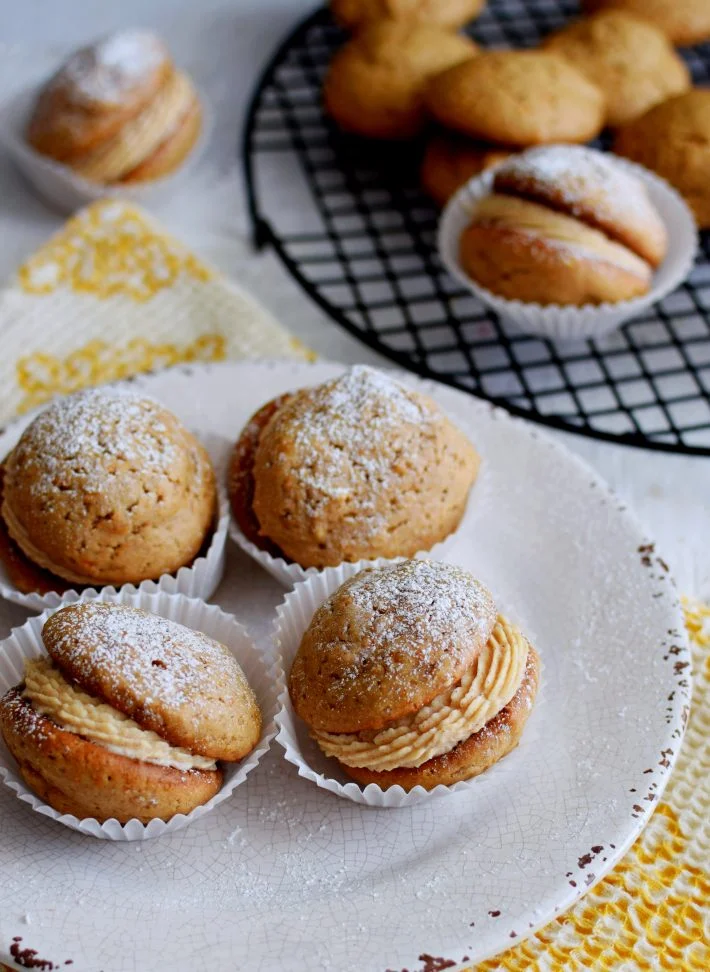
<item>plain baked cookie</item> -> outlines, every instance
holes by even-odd
[[[638,116],[655,105],[690,88],[691,84],[690,72],[663,32],[647,21],[621,10],[610,9],[573,23],[547,38],[543,44],[546,48],[563,56],[603,91],[607,102],[606,121],[608,125],[616,127]]]
[[[403,20],[413,22],[429,23],[456,30],[465,25],[479,14],[485,4],[485,0],[331,0],[330,7],[334,17],[344,27],[351,30],[359,29],[368,24],[385,19]]]
[[[700,228],[710,227],[710,183],[708,176],[710,169],[710,90],[696,88],[687,93],[664,102],[619,130],[614,143],[614,151],[654,171],[666,179],[681,193],[693,212]]]
[[[267,405],[247,424],[235,446],[229,484],[231,502],[238,524],[252,542],[305,567],[320,567],[364,559],[413,555],[443,540],[459,526],[480,461],[472,445],[432,400],[407,388],[375,369],[357,366],[340,377],[313,388],[303,389]]]
[[[423,98],[423,89],[429,77],[475,56],[478,49],[472,40],[437,26],[394,21],[385,21],[368,26],[352,38],[333,58],[325,80],[323,93],[326,110],[344,131],[376,139],[400,139],[412,137],[423,129],[427,121]]]
[[[540,660],[519,629],[498,612],[490,593],[464,569],[422,559],[363,571],[344,583],[316,611],[302,639],[289,675],[289,692],[295,712],[308,726],[312,736],[326,755],[336,758],[344,771],[363,784],[374,782],[384,788],[399,783],[406,791],[419,784],[429,789],[441,784],[446,785],[478,775],[516,746],[536,695]]]
[[[651,284],[653,269],[661,263],[667,248],[667,233],[641,182],[606,154],[578,146],[551,146],[531,150],[504,163],[496,171],[491,194],[479,200],[470,223],[460,240],[460,257],[463,268],[473,280],[502,297],[543,304],[576,305],[626,300],[646,293]]]
[[[471,140],[451,133],[440,132],[434,135],[427,144],[420,169],[420,178],[423,190],[442,208],[460,187],[479,174],[509,157],[510,152],[496,146]]]
[[[475,139],[522,147],[553,142],[584,142],[598,135],[604,124],[605,102],[601,90],[559,55],[546,51],[496,51],[482,53],[477,57],[437,75],[426,87],[425,96],[427,107],[439,123]]]
[[[94,389],[54,401],[31,423],[5,461],[1,516],[13,541],[31,562],[74,585],[120,585],[158,578],[191,563],[198,554],[215,520],[217,502],[214,472],[204,448],[173,414],[155,401],[135,393],[104,389]]]
[[[583,9],[592,12],[604,9],[618,9],[634,13],[645,18],[660,28],[674,44],[687,45],[700,43],[710,37],[710,5],[707,0],[583,0]]]
[[[157,616],[121,604],[90,602],[62,608],[48,619],[41,634],[49,657],[27,660],[24,681],[0,700],[0,730],[28,785],[57,811],[104,821],[113,817],[123,824],[134,817],[144,823],[190,811],[213,796],[223,784],[222,762],[239,761],[255,747],[261,732],[261,716],[257,701],[242,671],[229,649],[200,633]]]

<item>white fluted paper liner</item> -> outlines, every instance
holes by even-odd
[[[342,770],[335,759],[326,756],[311,737],[305,724],[294,712],[287,688],[288,675],[302,638],[316,610],[346,580],[364,569],[393,564],[392,560],[375,560],[327,568],[295,586],[287,595],[277,610],[274,636],[275,648],[285,675],[285,683],[279,699],[280,707],[276,719],[277,730],[276,740],[284,749],[286,759],[297,767],[299,775],[337,796],[374,807],[395,808],[411,806],[425,800],[468,790],[480,784],[482,778],[490,779],[500,765],[496,764],[480,776],[448,786],[440,785],[430,790],[418,785],[408,792],[398,785],[383,790],[378,784],[369,784],[364,787],[350,779]]]
[[[643,182],[667,229],[669,244],[668,252],[662,264],[655,273],[650,291],[641,297],[615,303],[589,304],[579,307],[549,305],[505,299],[481,286],[466,273],[461,264],[459,253],[461,235],[470,223],[475,204],[492,190],[495,167],[470,181],[457,192],[447,205],[440,220],[438,232],[438,246],[441,259],[448,270],[462,285],[503,318],[515,324],[523,332],[554,340],[567,340],[600,337],[613,331],[626,321],[639,316],[678,287],[688,276],[692,268],[698,244],[697,228],[691,211],[678,192],[663,179],[641,166],[621,158],[615,158],[615,162]]]
[[[26,142],[25,131],[38,94],[38,87],[32,86],[14,95],[0,109],[0,141],[6,148],[21,172],[37,192],[54,207],[65,213],[70,213],[98,199],[114,197],[145,204],[161,201],[177,190],[204,153],[213,125],[213,112],[203,93],[198,91],[202,112],[202,124],[200,133],[190,153],[176,170],[162,177],[140,183],[104,185],[91,182],[81,177],[68,166],[42,155]]]
[[[232,515],[229,528],[230,536],[236,544],[257,562],[287,589],[315,575],[322,573],[324,569],[312,567],[304,568],[299,564],[287,561],[283,558],[275,557],[268,552],[259,548],[245,537]],[[446,561],[457,542],[466,513],[456,531],[428,550],[415,553],[412,559],[429,559]],[[476,488],[475,483],[470,494],[473,495]],[[357,564],[343,564],[349,567],[357,566]],[[469,496],[468,509],[472,501]]]
[[[188,566],[181,567],[175,574],[164,574],[157,581],[145,580],[138,585],[126,584],[119,587],[118,592],[131,594],[140,593],[153,594],[161,592],[172,595],[180,594],[186,597],[208,600],[219,585],[224,574],[227,536],[229,527],[229,502],[224,482],[225,475],[224,470],[225,458],[224,439],[217,436],[195,432],[196,436],[208,452],[214,467],[217,485],[218,503],[217,519],[207,550]],[[12,582],[4,565],[0,559],[0,596],[27,609],[40,612],[82,599],[97,597],[100,591],[108,595],[116,595],[117,589],[109,585],[99,589],[85,588],[80,592],[73,589],[62,593],[52,592],[45,594],[21,592]],[[12,425],[6,432],[12,437]],[[21,435],[18,427],[17,438]],[[27,423],[22,422],[23,430]]]
[[[242,625],[219,607],[180,595],[101,591],[98,600],[116,602],[140,608],[199,631],[227,646],[238,661],[259,703],[263,721],[262,733],[256,748],[238,764],[224,764],[224,783],[219,792],[207,802],[186,815],[178,814],[166,822],[156,819],[145,825],[134,819],[123,825],[114,819],[101,824],[94,818],[79,819],[71,814],[61,814],[42,801],[26,786],[0,734],[0,777],[32,810],[80,832],[97,838],[118,841],[139,841],[174,832],[203,816],[229,796],[247,777],[267,751],[276,731],[275,718],[284,684],[283,672],[274,655],[260,650]],[[0,644],[0,696],[23,680],[26,659],[46,655],[41,636],[42,627],[53,610],[31,618],[22,626],[13,630],[9,638]]]

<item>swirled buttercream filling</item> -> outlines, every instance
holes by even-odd
[[[31,703],[34,709],[65,730],[76,734],[116,754],[147,763],[184,770],[215,770],[217,766],[214,760],[194,754],[183,748],[172,746],[153,731],[144,729],[136,722],[111,706],[100,701],[70,684],[48,658],[37,658],[26,663],[23,697]]]
[[[343,734],[313,730],[312,735],[324,752],[346,765],[382,771],[403,767],[417,767],[431,759],[449,752],[460,743],[480,730],[511,701],[523,680],[528,652],[528,643],[520,630],[502,615],[498,615],[495,627],[487,643],[471,667],[456,685],[435,697],[429,704],[410,716],[400,719],[380,730]]]

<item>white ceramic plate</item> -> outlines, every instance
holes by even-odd
[[[474,963],[518,941],[562,911],[614,865],[641,830],[664,787],[680,743],[689,693],[689,660],[675,588],[635,520],[588,467],[534,428],[463,393],[408,377],[404,380],[431,393],[467,432],[483,454],[491,482],[474,503],[452,557],[481,577],[534,640],[544,662],[542,691],[519,748],[469,791],[398,810],[364,807],[338,799],[300,777],[275,746],[243,786],[209,815],[177,834],[134,845],[94,841],[32,813],[4,786],[0,790],[0,959],[7,957],[14,938],[60,968],[70,958],[72,972],[185,972],[243,968],[253,972],[379,972],[422,968],[424,953],[459,965]],[[341,366],[288,363],[199,366],[162,373],[138,382],[192,425],[233,439],[257,405],[286,390],[331,378]],[[248,626],[258,643],[266,643],[283,589],[232,544],[226,578],[214,599]],[[24,618],[17,606],[0,604],[0,636]]]

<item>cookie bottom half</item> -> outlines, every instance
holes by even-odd
[[[123,824],[134,818],[145,824],[154,819],[168,820],[176,814],[187,814],[213,797],[220,789],[224,778],[221,770],[184,770],[142,762],[117,754],[62,728],[35,710],[18,689],[12,689],[0,701],[0,729],[27,785],[45,802],[62,814],[72,814],[80,819],[92,817],[101,822],[114,818]]]

